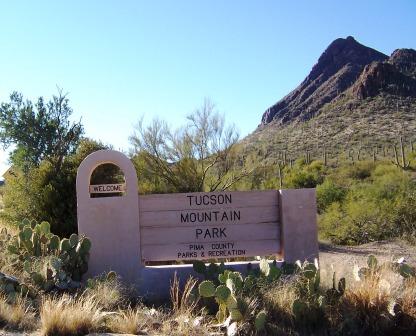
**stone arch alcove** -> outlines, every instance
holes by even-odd
[[[116,271],[124,280],[133,281],[137,278],[141,264],[140,247],[140,236],[137,179],[135,168],[129,159],[122,153],[111,150],[101,150],[91,154],[85,158],[78,169],[76,182],[77,192],[78,228],[80,234],[84,234],[91,239],[92,246],[88,274],[95,275],[112,270]],[[106,191],[106,186],[115,184],[99,184],[104,191],[100,194],[107,194],[111,196],[123,196],[121,197],[93,197],[94,193],[90,183],[95,181],[93,174],[96,169],[104,166],[115,165],[124,175],[123,191],[118,192]],[[101,181],[106,183],[107,176]]]
[[[122,169],[116,164],[107,162],[99,165],[92,171],[90,178],[89,185],[90,198],[111,197],[120,197],[125,195],[126,187],[125,189],[126,184],[125,175]]]

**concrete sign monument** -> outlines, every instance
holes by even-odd
[[[91,154],[80,165],[77,176],[78,231],[91,239],[92,245],[88,276],[92,276],[114,270],[126,281],[137,285],[143,295],[167,291],[174,272],[183,278],[192,273],[192,265],[145,266],[150,262],[241,258],[274,255],[287,262],[293,262],[297,260],[312,260],[318,256],[315,189],[251,191],[143,195],[138,196],[136,171],[130,160],[122,153],[111,150],[101,150]],[[110,163],[118,166],[124,174],[125,183],[90,185],[91,175],[98,166]],[[243,270],[247,263],[233,263],[233,268]],[[111,197],[97,197],[97,195],[111,193],[118,195]]]

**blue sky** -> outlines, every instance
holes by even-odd
[[[112,144],[118,149],[128,149],[128,137],[132,132],[133,126],[142,115],[147,121],[156,116],[166,120],[174,127],[183,124],[185,117],[209,97],[225,116],[227,121],[235,123],[242,136],[254,130],[259,123],[264,110],[281,98],[300,83],[329,43],[336,38],[352,35],[360,42],[388,54],[398,47],[416,48],[416,1],[261,1],[212,0],[208,1],[30,1],[0,1],[0,101],[5,101],[13,90],[17,90],[31,100],[39,96],[49,97],[57,92],[57,86],[68,92],[75,119],[82,118],[87,136]],[[7,154],[0,152],[0,171],[3,167]]]

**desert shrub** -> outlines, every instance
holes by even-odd
[[[138,152],[140,153],[135,154],[131,159],[136,171],[138,179],[138,187],[139,193],[143,194],[156,193],[163,193],[176,192],[173,186],[168,184],[164,179],[157,175],[153,174],[152,170],[147,161],[146,156],[143,152]]]
[[[366,161],[362,161],[350,166],[349,167],[347,172],[349,177],[353,179],[363,180],[371,176],[371,172],[374,167],[374,163]]]
[[[321,161],[313,161],[310,165],[305,164],[303,160],[298,160],[293,168],[287,167],[284,177],[284,186],[288,188],[296,188],[294,189],[303,188],[314,188],[319,184],[323,182],[325,173],[323,165]]]
[[[145,330],[152,327],[152,325],[158,321],[157,316],[152,317],[149,310],[144,307],[140,307],[134,308],[129,307],[128,309],[118,311],[113,317],[109,320],[108,327],[112,332],[119,333],[131,334],[136,335],[140,330]]]
[[[294,314],[292,308],[294,303],[299,297],[298,292],[292,281],[283,281],[278,284],[274,284],[268,287],[263,290],[263,296],[267,309],[270,313],[272,320],[279,321],[282,326],[291,327],[291,329],[294,325]]]
[[[393,213],[386,211],[380,210],[380,204],[368,199],[360,199],[358,200],[349,200],[342,204],[337,202],[328,207],[324,214],[320,216],[320,224],[321,234],[326,238],[331,239],[334,243],[351,245],[365,243],[372,241],[380,240],[388,238],[392,236]]]
[[[338,185],[329,179],[326,179],[323,183],[317,186],[317,197],[318,211],[321,212],[325,210],[328,206],[335,202],[342,202],[346,194],[346,189]]]
[[[415,232],[415,224],[416,212],[414,205],[416,185],[409,174],[390,164],[382,163],[378,165],[372,164],[364,165],[367,177],[363,180],[361,174],[359,179],[350,179],[348,188],[343,196],[337,199],[337,193],[331,194],[331,183],[326,181],[322,186],[318,187],[318,202],[320,206],[321,214],[319,218],[320,232],[322,236],[340,244],[357,244],[395,237],[414,236]],[[336,178],[337,174],[345,176],[346,168],[342,166],[341,170],[331,175],[331,179]],[[336,199],[335,203],[330,201],[329,195]],[[366,169],[372,166],[372,170]]]
[[[393,317],[388,312],[388,308],[390,296],[387,289],[383,289],[380,285],[380,278],[376,275],[371,275],[359,283],[353,288],[346,291],[345,295],[342,299],[339,308],[340,313],[344,322],[341,327],[342,334],[367,335],[390,335],[393,327]]]
[[[396,318],[397,324],[397,334],[401,334],[405,335],[407,331],[416,330],[416,278],[410,278],[405,281],[400,297],[396,300],[399,307],[397,310]]]
[[[395,262],[388,262],[380,264],[374,256],[370,255],[367,261],[367,266],[361,268],[355,265],[353,273],[356,280],[345,288],[345,292],[340,299],[334,310],[334,324],[338,325],[338,332],[342,335],[409,335],[413,334],[415,325],[414,311],[415,287],[415,269],[399,260]]]
[[[335,181],[345,186],[359,182],[365,180],[370,177],[375,167],[377,167],[377,163],[372,162],[368,161],[360,161],[352,163],[347,161],[342,161],[339,166],[331,170],[329,176]]]
[[[33,330],[37,328],[37,321],[35,316],[35,312],[33,308],[28,301],[23,298],[19,298],[13,302],[11,302],[6,298],[0,294],[0,329],[3,328],[10,330]]]
[[[91,332],[98,331],[103,327],[104,319],[105,315],[99,307],[97,302],[94,297],[88,296],[72,297],[68,295],[64,295],[57,297],[45,297],[42,302],[40,309],[40,321],[42,334],[46,336],[75,335],[85,335]]]
[[[315,175],[309,172],[302,171],[298,171],[290,174],[286,179],[286,185],[290,188],[296,188],[294,189],[303,188],[311,188],[315,187],[318,183],[318,182]]]
[[[4,207],[5,217],[11,222],[19,223],[26,218],[30,218],[39,222],[44,221],[48,221],[51,225],[51,231],[60,236],[67,236],[77,231],[76,202],[76,175],[78,167],[84,158],[91,153],[97,150],[106,148],[102,144],[89,140],[83,140],[80,144],[75,154],[68,156],[63,163],[60,170],[56,171],[54,165],[47,161],[41,162],[39,166],[31,169],[25,174],[17,169],[13,168],[13,175],[7,178],[4,193]]]
[[[416,187],[408,187],[404,194],[399,197],[395,200],[394,217],[393,227],[395,236],[403,237],[414,243],[416,238],[416,206],[415,208],[416,200]]]
[[[87,280],[87,285],[85,290],[85,294],[91,297],[94,297],[96,301],[98,306],[103,310],[114,310],[128,305],[128,300],[125,298],[129,297],[129,294],[133,294],[121,283],[115,272],[110,272],[104,275],[93,278]]]

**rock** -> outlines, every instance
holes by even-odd
[[[352,91],[357,98],[362,99],[369,97],[373,97],[377,95],[381,92],[383,92],[398,96],[407,97],[416,97],[416,79],[401,72],[396,66],[391,63],[385,62],[375,62],[366,66],[354,85]]]
[[[392,54],[389,59],[389,63],[393,65],[401,72],[406,75],[411,77],[416,78],[416,50],[412,49],[396,49]]]

